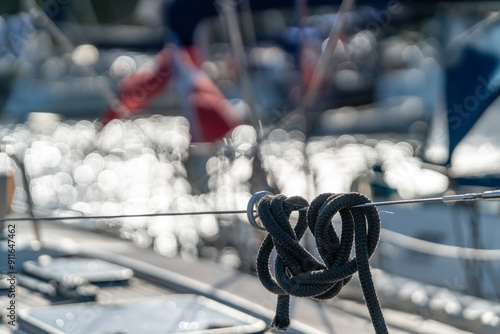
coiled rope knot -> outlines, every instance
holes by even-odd
[[[310,207],[306,200],[297,196],[288,198],[284,195],[266,196],[258,203],[258,215],[269,234],[262,243],[257,259],[257,273],[263,285],[271,292],[278,295],[276,315],[271,326],[285,331],[290,323],[289,312],[290,296],[309,297],[320,300],[332,298],[350,281],[354,273],[358,272],[361,285],[365,299],[376,333],[388,333],[375,291],[369,266],[369,259],[374,252],[379,239],[380,229],[380,219],[376,207],[353,208],[353,206],[371,202],[366,196],[357,193],[337,194],[325,193],[312,200]],[[315,238],[318,251],[322,261],[319,260],[298,243],[309,228]],[[342,222],[341,237],[337,235],[332,220],[336,212],[340,214]],[[291,227],[289,220],[292,211],[307,207],[307,212],[301,209],[295,229]],[[277,252],[274,275],[270,271],[270,259],[273,248]],[[355,247],[355,257],[351,258],[353,243]]]

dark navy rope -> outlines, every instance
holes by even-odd
[[[285,331],[290,325],[289,308],[290,296],[309,297],[320,300],[334,298],[350,280],[354,273],[358,272],[363,293],[376,333],[388,333],[387,329],[373,283],[369,265],[369,258],[373,255],[379,239],[380,229],[380,220],[377,209],[373,207],[352,208],[353,206],[371,202],[366,196],[357,193],[339,194],[321,194],[309,204],[304,198],[296,196],[288,198],[284,195],[266,196],[259,202],[258,214],[269,235],[264,239],[257,257],[257,273],[263,285],[270,291],[278,296],[276,315],[271,326]],[[317,247],[322,261],[318,260],[298,243],[308,229],[309,228],[316,240]],[[332,223],[332,217],[339,212],[342,222],[342,232],[339,238]],[[292,211],[307,208],[307,212],[300,210],[297,225],[292,229],[289,220]],[[273,248],[277,251],[274,276],[271,272],[269,262]],[[355,246],[355,258],[350,258],[353,245]]]

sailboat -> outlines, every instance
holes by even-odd
[[[61,225],[43,223],[42,228],[33,232],[24,224],[16,223],[18,258],[16,294],[16,321],[22,331],[51,333],[70,332],[139,332],[260,333],[268,331],[273,315],[274,299],[253,276],[235,269],[252,272],[257,249],[264,234],[252,230],[242,216],[228,218],[208,216],[196,218],[147,218],[91,220],[79,224],[69,219]],[[194,196],[184,163],[191,147],[189,124],[184,118],[154,116],[149,118],[113,121],[100,132],[95,123],[83,121],[32,127],[20,124],[4,131],[4,143],[8,152],[23,150],[30,185],[15,198],[14,205],[21,205],[29,196],[34,202],[35,215],[128,214],[169,209],[177,211],[243,209],[251,193],[252,179],[252,161],[259,132],[252,126],[240,126],[235,128],[226,144],[221,146],[222,155],[209,158],[206,162],[208,193]],[[309,194],[309,184],[315,184],[318,191],[350,191],[359,176],[366,171],[365,156],[376,167],[376,144],[361,136],[328,136],[312,141],[299,131],[278,129],[270,132],[260,149],[266,153],[263,160],[276,187],[286,195]],[[431,286],[429,291],[419,289],[428,278],[417,277],[421,270],[412,270],[412,280],[382,275],[380,298],[393,303],[399,310],[384,309],[390,332],[415,332],[416,327],[428,332],[459,333],[457,326],[473,332],[496,332],[495,309],[487,302],[482,309],[472,308],[471,319],[464,318],[453,296]],[[373,332],[364,305],[348,299],[335,300],[327,305],[310,300],[297,299],[293,303],[291,333],[342,332]],[[408,272],[396,272],[409,264],[406,258],[391,267],[397,243],[383,236],[376,265],[387,271],[408,276]],[[381,213],[385,228],[397,224],[386,218],[394,216],[401,227],[401,213]],[[413,264],[426,256],[413,249],[406,249],[398,253],[409,252]],[[401,154],[411,156],[412,144],[394,144]],[[13,331],[6,313],[2,318],[2,330]],[[98,229],[100,233],[72,229],[78,225]],[[403,312],[421,306],[419,317]],[[420,218],[427,213],[434,219],[434,213],[426,209],[415,212]],[[7,300],[11,284],[3,288],[2,301]],[[302,168],[306,158],[315,177]],[[40,233],[39,240],[28,239],[24,241],[21,237]],[[432,316],[445,323],[455,316],[452,326],[431,320]],[[359,295],[348,289],[346,296],[359,299]],[[444,285],[460,285],[461,281],[452,279]],[[380,141],[379,149],[390,146],[389,142]],[[441,242],[425,235],[420,238]],[[468,307],[478,300],[469,298]],[[405,301],[406,309],[398,303]]]

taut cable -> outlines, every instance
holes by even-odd
[[[239,214],[243,214],[247,213],[247,210],[230,210],[226,211],[206,211],[184,212],[175,212],[157,213],[135,214],[110,215],[74,216],[57,216],[35,217],[8,217],[0,218],[0,222],[17,221],[46,221],[69,220],[97,219],[107,219],[130,218],[151,217],[174,216],[184,216],[207,215],[220,215]]]
[[[255,229],[266,231],[263,227],[256,222],[259,217],[255,209],[260,199],[267,194],[273,195],[272,193],[266,192],[258,192],[252,196],[248,204],[247,210],[203,211],[179,212],[148,213],[140,214],[101,215],[64,216],[27,217],[4,217],[0,218],[0,222],[31,221],[46,221],[69,220],[100,219],[110,219],[128,218],[151,217],[174,216],[217,215],[223,215],[246,214],[250,223]],[[435,202],[458,202],[478,200],[496,200],[500,199],[500,190],[494,190],[481,193],[471,193],[452,195],[440,197],[405,200],[400,200],[376,202],[371,202],[353,206],[353,208],[395,205],[411,204]],[[298,210],[299,211],[307,211],[307,206]]]

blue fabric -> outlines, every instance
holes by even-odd
[[[452,153],[461,140],[464,138],[488,107],[498,96],[500,92],[500,86],[491,84],[492,77],[498,65],[499,59],[495,56],[481,52],[471,48],[467,48],[463,52],[459,61],[456,65],[448,69],[446,76],[446,94],[447,112],[449,135],[449,152],[448,165],[450,162]]]

